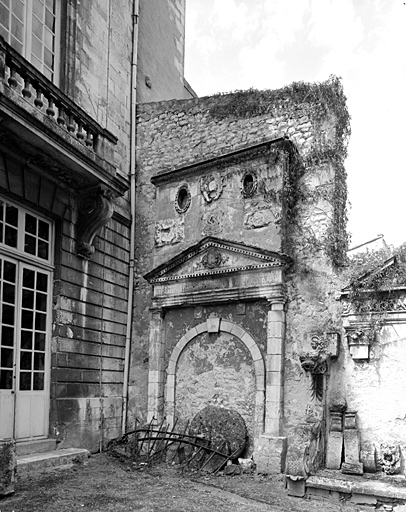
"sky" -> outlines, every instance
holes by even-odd
[[[277,89],[295,81],[323,82],[332,74],[341,77],[351,119],[351,135],[346,163],[349,196],[348,213],[349,218],[348,229],[351,234],[351,247],[360,244],[383,234],[387,243],[396,246],[406,242],[406,165],[403,151],[406,146],[406,0],[186,0],[186,28],[185,77],[199,96],[251,88],[262,89]]]

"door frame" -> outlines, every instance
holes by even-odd
[[[12,419],[12,439],[18,442],[47,438],[49,434],[50,395],[51,377],[52,326],[53,320],[53,311],[52,307],[53,299],[54,273],[54,254],[55,226],[53,220],[42,215],[36,211],[19,204],[0,195],[0,201],[18,209],[18,238],[17,247],[11,247],[0,241],[0,256],[16,264],[16,311],[14,321],[15,332],[14,336],[13,373],[13,386],[11,391],[13,412]],[[16,391],[19,386],[17,380],[20,372],[17,368],[17,358],[21,358],[21,325],[22,303],[22,277],[24,268],[46,273],[48,277],[47,290],[45,338],[44,379],[44,415],[42,419],[44,427],[42,435],[17,438],[17,411],[18,401],[22,397],[21,393],[33,393],[35,390],[25,391]],[[25,213],[47,222],[49,226],[49,255],[47,260],[31,254],[24,253],[24,221]]]

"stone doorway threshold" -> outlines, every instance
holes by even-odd
[[[25,455],[17,455],[17,473],[20,475],[33,471],[41,471],[48,468],[65,467],[70,467],[76,463],[82,463],[90,456],[90,452],[86,449],[71,448],[61,449],[48,452],[33,453]]]
[[[319,470],[317,474],[309,477],[306,481],[306,494],[312,498],[324,498],[343,501],[347,501],[362,506],[361,510],[372,510],[406,512],[406,482],[405,475],[396,475],[390,476],[383,473],[370,474],[366,473],[362,476],[344,474],[339,471],[327,470]]]

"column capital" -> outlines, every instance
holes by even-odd
[[[274,310],[285,311],[286,297],[268,297],[267,300],[270,310]]]
[[[157,317],[164,318],[165,314],[165,312],[164,308],[160,307],[153,307],[155,306],[149,308],[149,310],[150,314],[154,317]]]

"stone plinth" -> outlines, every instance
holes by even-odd
[[[288,495],[293,496],[300,497],[304,497],[306,490],[305,486],[306,482],[305,478],[301,476],[296,476],[286,475],[286,483],[287,491]]]
[[[0,440],[0,497],[8,495],[14,493],[14,487],[16,479],[16,466],[15,449],[13,441],[6,441]]]
[[[360,447],[359,430],[355,429],[344,430],[344,438],[345,458],[345,462],[352,464],[360,462]]]
[[[257,468],[258,473],[269,474],[276,474],[283,473],[285,469],[285,463],[287,448],[287,437],[274,437],[264,434],[257,439],[255,443],[254,453],[253,457]]]
[[[361,447],[360,459],[363,464],[364,472],[371,473],[375,473],[377,470],[377,456],[375,447],[372,443],[364,442]]]
[[[328,436],[327,444],[326,459],[326,468],[329,469],[336,470],[340,469],[342,460],[343,437],[343,433],[338,431],[331,431]]]

